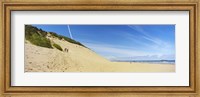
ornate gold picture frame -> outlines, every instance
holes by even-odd
[[[88,0],[78,1],[70,1],[70,0],[53,2],[46,0],[42,2],[37,2],[30,0],[28,2],[20,0],[16,0],[10,1],[4,0],[6,1],[1,2],[1,14],[2,18],[1,27],[2,28],[0,36],[1,36],[1,65],[0,71],[1,75],[0,76],[1,82],[0,86],[1,90],[1,96],[15,97],[22,97],[20,96],[27,97],[28,95],[31,97],[42,97],[38,95],[42,95],[44,97],[48,97],[53,94],[58,96],[75,97],[89,97],[87,96],[96,97],[104,96],[117,97],[169,97],[173,96],[175,97],[200,97],[199,82],[200,84],[199,76],[200,72],[199,67],[199,62],[200,58],[198,57],[199,53],[199,27],[200,29],[199,22],[200,18],[199,5],[200,4],[199,0],[195,0],[191,1],[190,0],[184,1],[180,1],[176,0],[172,2],[168,0],[165,2],[161,0],[152,0],[148,3],[144,0],[140,1],[138,0],[134,1],[130,0],[122,1],[124,0],[118,0],[102,1],[96,0],[92,1]],[[189,56],[190,57],[189,64],[189,86],[106,86],[108,87],[102,86],[57,86],[11,86],[11,47],[12,49],[11,42],[11,11],[31,11],[36,11],[189,11],[189,41],[190,45]]]

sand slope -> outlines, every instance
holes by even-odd
[[[50,38],[51,41],[60,45],[63,49],[66,48],[70,50],[68,52],[60,51],[55,48],[51,49],[42,47],[36,46],[32,44],[27,41],[25,43],[25,72],[175,72],[175,65],[165,64],[157,64],[139,63],[119,62],[111,62],[108,60],[100,56],[94,52],[87,48],[74,44],[68,42],[64,40],[60,40],[55,38]]]

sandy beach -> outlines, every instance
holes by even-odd
[[[123,62],[112,62],[106,59],[87,48],[74,44],[68,42],[64,40],[60,40],[55,38],[51,38],[50,40],[58,44],[63,48],[67,48],[69,50],[68,52],[62,51],[57,50],[59,49],[53,48],[46,48],[37,46],[32,44],[27,41],[25,41],[25,72],[175,72],[175,65],[169,64],[153,64],[149,63]]]

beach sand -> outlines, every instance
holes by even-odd
[[[74,44],[68,42],[64,40],[60,40],[52,38],[50,40],[60,45],[63,49],[66,48],[70,50],[67,52],[57,50],[59,49],[53,48],[52,49],[36,46],[32,44],[27,41],[25,43],[25,72],[175,72],[175,65],[169,64],[153,64],[149,63],[123,62],[111,62],[108,60],[97,54],[91,50],[87,48]]]

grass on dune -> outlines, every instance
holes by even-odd
[[[39,46],[48,48],[52,48],[51,41],[47,38],[46,37],[48,33],[45,31],[41,29],[38,29],[38,28],[31,25],[25,25],[25,36],[26,40],[30,41],[32,44]],[[58,38],[59,40],[63,39],[71,43],[79,45],[85,47],[84,45],[79,42],[67,37],[60,35],[57,34],[53,32],[49,32],[51,36]],[[61,45],[60,47],[58,44],[57,44],[53,43],[53,46],[62,51]]]
[[[52,45],[59,50],[62,51],[63,51],[62,47],[59,45],[55,43]]]

